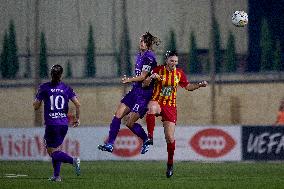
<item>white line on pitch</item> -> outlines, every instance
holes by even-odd
[[[5,176],[3,177],[10,178],[23,177],[25,177],[29,175],[19,174],[5,174]]]

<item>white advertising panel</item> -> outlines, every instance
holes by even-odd
[[[48,160],[49,157],[45,149],[45,144],[43,139],[44,133],[44,128],[19,128],[15,129],[1,128],[0,131],[0,160]],[[73,133],[71,128],[71,131],[66,137],[63,144],[61,145],[61,149],[66,152],[73,156],[79,156],[81,148],[80,139],[72,135]]]
[[[207,127],[181,127],[177,128],[176,137],[179,144],[176,151],[177,156],[176,159],[184,160],[203,161],[240,161],[242,156],[241,155],[241,126],[236,126],[232,127],[230,126],[226,126],[218,127],[220,126]]]
[[[149,151],[145,154],[140,154],[142,141],[123,125],[114,144],[114,149],[113,153],[98,151],[97,146],[104,143],[108,135],[109,127],[92,127],[70,128],[61,147],[61,149],[71,155],[76,157],[80,156],[81,160],[167,160],[167,150],[164,135],[163,127],[157,126],[154,132],[154,145],[150,147]],[[232,161],[241,160],[241,141],[240,127],[193,127],[177,126],[175,134],[176,141],[175,160],[190,160],[199,161],[203,160],[212,161]],[[44,132],[44,128],[18,128],[16,129],[0,128],[0,160],[48,160],[50,159],[45,150],[43,138]]]

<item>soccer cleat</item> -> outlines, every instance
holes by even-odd
[[[74,165],[76,175],[79,176],[80,174],[80,158],[74,158],[73,161],[73,167]]]
[[[57,177],[53,176],[48,179],[50,181],[57,182],[61,182],[62,181],[60,176],[55,176]]]
[[[144,153],[148,152],[150,143],[150,139],[148,139],[143,143],[142,147],[141,154],[146,154]]]
[[[173,175],[173,165],[167,164],[167,166],[166,177],[169,178]]]
[[[112,153],[113,151],[113,145],[111,144],[105,144],[103,145],[98,145],[98,149],[102,151],[106,151]]]

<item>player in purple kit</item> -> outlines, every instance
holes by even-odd
[[[139,47],[140,51],[138,52],[136,57],[135,72],[136,77],[128,78],[125,75],[122,79],[122,83],[126,84],[127,83],[133,82],[132,88],[125,96],[121,101],[117,109],[110,125],[110,127],[108,139],[105,144],[97,146],[99,150],[105,151],[112,152],[113,148],[114,142],[120,129],[121,120],[124,116],[128,115],[128,119],[126,125],[131,131],[143,140],[143,146],[142,144],[141,154],[145,154],[148,150],[150,141],[147,136],[144,130],[140,124],[135,122],[139,119],[143,117],[147,111],[147,105],[151,98],[153,90],[153,85],[143,88],[142,85],[143,80],[149,75],[153,68],[157,66],[156,57],[152,49],[153,45],[159,45],[160,40],[147,31],[146,33],[141,36],[140,41]]]
[[[58,148],[62,143],[67,133],[68,127],[68,119],[67,115],[68,111],[68,103],[70,99],[73,102],[76,108],[76,114],[75,119],[73,123],[73,127],[77,127],[80,123],[79,121],[80,109],[80,104],[73,89],[61,81],[61,77],[63,72],[63,68],[59,65],[53,65],[51,69],[51,81],[44,83],[40,85],[33,104],[35,110],[39,109],[43,100],[44,104],[44,118],[46,127],[45,128],[45,133],[44,137],[46,148],[48,153],[52,159],[54,174],[49,180],[57,182],[61,181],[60,172],[61,163],[68,163],[74,166],[76,174],[79,176],[80,174],[80,159],[71,157],[67,154],[59,150]]]

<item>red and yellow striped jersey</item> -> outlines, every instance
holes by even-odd
[[[189,83],[189,82],[186,77],[186,76],[182,70],[182,69],[177,68],[171,71],[168,71],[164,65],[160,65],[162,66],[158,66],[153,69],[153,73],[157,73],[161,76],[162,80],[156,80],[155,83],[152,99],[157,101],[161,104],[172,106],[176,106],[176,98],[178,84],[182,87],[186,87]]]

